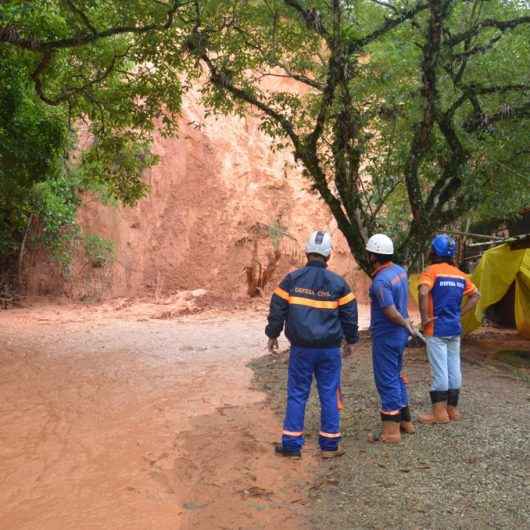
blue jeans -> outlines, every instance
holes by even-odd
[[[288,373],[288,393],[286,413],[283,428],[282,445],[289,450],[298,450],[304,445],[304,422],[305,410],[314,374],[316,378],[321,407],[321,429],[319,439],[321,450],[337,450],[340,439],[340,419],[338,397],[338,393],[340,389],[341,363],[341,353],[339,347],[325,348],[311,348],[292,346],[290,353]]]
[[[431,366],[432,376],[432,391],[446,391],[450,389],[460,389],[462,382],[460,352],[460,336],[446,337],[426,337],[427,345],[427,355]]]

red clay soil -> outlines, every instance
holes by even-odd
[[[295,530],[307,528],[305,492],[315,466],[314,449],[307,451],[302,462],[286,461],[273,455],[272,443],[278,439],[280,423],[264,401],[264,395],[251,388],[251,371],[245,366],[249,360],[264,353],[263,314],[250,313],[197,315],[176,320],[152,319],[131,310],[123,314],[97,308],[44,307],[0,312],[0,429],[2,472],[0,491],[0,528],[8,530],[87,530],[270,529]]]
[[[32,296],[65,296],[70,299],[92,302],[121,296],[150,297],[186,290],[203,288],[225,297],[246,296],[247,288],[245,268],[255,266],[264,269],[274,260],[274,251],[279,250],[281,255],[271,282],[275,284],[289,270],[299,264],[303,256],[303,245],[312,229],[329,229],[333,235],[335,251],[331,263],[332,268],[354,283],[359,299],[365,301],[369,278],[355,266],[347,244],[323,201],[310,190],[310,184],[288,150],[272,151],[270,139],[259,128],[259,121],[254,117],[206,117],[204,109],[192,94],[187,94],[177,138],[155,137],[153,148],[161,163],[145,173],[145,181],[150,187],[150,193],[133,208],[104,206],[93,196],[85,195],[78,220],[84,234],[94,234],[112,241],[115,247],[115,260],[101,269],[92,267],[84,254],[81,243],[66,279],[52,262],[39,252],[29,252],[24,261],[26,294]],[[280,79],[270,82],[282,89],[293,89],[292,83]],[[290,237],[269,231],[271,227],[286,229]]]
[[[468,347],[466,350],[466,360],[473,362],[496,362],[499,352],[508,351],[515,351],[530,352],[530,345],[529,341],[517,333],[516,329],[509,329],[498,327],[483,327],[464,338],[464,342]]]

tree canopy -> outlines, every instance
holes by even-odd
[[[113,195],[132,204],[145,190],[138,164],[119,164],[118,160],[144,160],[153,130],[158,127],[166,134],[175,134],[182,93],[191,86],[200,86],[206,107],[217,113],[258,113],[262,128],[276,140],[276,145],[290,148],[312,186],[329,207],[359,264],[366,270],[370,267],[363,247],[371,232],[386,231],[396,238],[399,257],[410,265],[418,262],[432,233],[475,213],[491,217],[514,212],[530,202],[528,132],[529,113],[530,7],[522,0],[139,0],[128,1],[44,0],[30,2],[0,1],[0,52],[5,52],[30,96],[47,116],[62,116],[70,131],[82,119],[95,139],[86,156],[85,180],[105,184]],[[49,144],[50,161],[54,160],[55,146]]]
[[[385,1],[379,0],[333,1],[272,0],[261,2],[195,2],[195,26],[188,50],[206,66],[211,81],[204,91],[206,103],[223,112],[247,112],[250,106],[261,112],[263,128],[281,143],[288,141],[316,191],[329,206],[356,259],[366,271],[369,267],[364,249],[367,236],[376,231],[387,231],[397,238],[399,256],[412,265],[421,255],[431,235],[478,209],[490,215],[500,211],[514,211],[529,202],[528,147],[530,36],[530,9],[525,2],[471,0]],[[276,77],[293,79],[293,86],[286,89],[267,81]]]
[[[147,192],[141,171],[157,162],[150,152],[150,142],[155,129],[164,134],[174,134],[180,108],[182,90],[178,79],[183,67],[178,60],[167,61],[159,51],[163,46],[162,33],[173,27],[175,14],[184,2],[121,1],[40,0],[31,2],[2,0],[0,8],[0,255],[10,259],[24,249],[25,237],[32,222],[39,220],[39,240],[60,259],[65,259],[65,246],[72,237],[80,191],[91,189],[127,204],[133,204]]]

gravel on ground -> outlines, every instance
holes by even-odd
[[[404,435],[399,446],[367,443],[367,433],[379,428],[378,400],[373,381],[370,339],[366,335],[357,346],[355,354],[344,362],[342,387],[345,398],[345,408],[342,419],[344,457],[330,461],[322,461],[315,481],[307,491],[313,509],[312,522],[315,529],[353,530],[358,529],[440,529],[455,528],[478,529],[530,529],[530,385],[522,378],[514,377],[512,372],[480,362],[480,341],[464,343],[464,358],[471,360],[463,363],[464,383],[461,399],[462,421],[447,425],[427,426],[417,425],[416,435]],[[256,386],[268,393],[273,407],[281,416],[285,407],[288,352],[276,356],[266,356],[252,362]],[[429,408],[430,369],[423,349],[407,349],[407,369],[410,380],[409,389],[413,416]],[[320,414],[316,392],[313,388],[306,415],[306,453],[314,454],[317,450],[319,421]]]

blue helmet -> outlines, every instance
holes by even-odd
[[[432,241],[432,250],[437,256],[442,257],[454,257],[456,250],[456,243],[451,237],[446,234],[441,234],[434,237]]]

